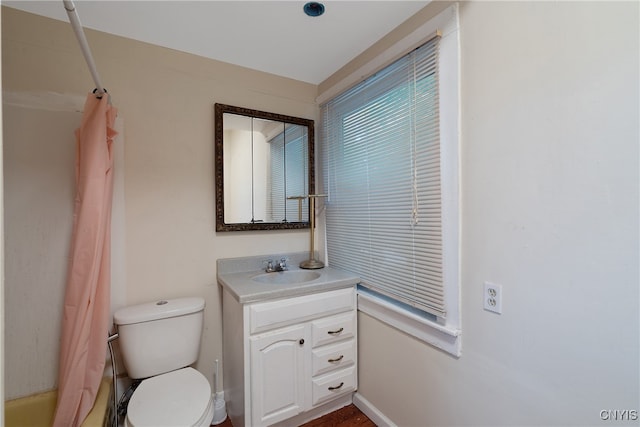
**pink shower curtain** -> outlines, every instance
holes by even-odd
[[[76,156],[76,181],[77,189],[75,203],[73,232],[64,305],[58,381],[58,399],[54,423],[54,427],[79,426],[92,408],[103,374],[107,350],[107,337],[110,325],[110,226],[113,180],[112,140],[116,133],[113,128],[117,110],[108,103],[108,95],[104,94],[100,100],[95,95],[88,94],[80,127],[76,132],[77,151]]]

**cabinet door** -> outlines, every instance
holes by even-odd
[[[304,402],[304,346],[308,344],[308,330],[304,325],[300,325],[273,331],[250,338],[251,356],[251,368],[252,426],[265,426],[291,417],[303,411],[305,407]]]

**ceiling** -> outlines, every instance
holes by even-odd
[[[269,0],[251,1],[101,1],[75,0],[75,5],[81,23],[85,27],[202,56],[314,84],[320,83],[426,5],[428,0],[349,1],[337,0],[324,0],[325,13],[318,17],[309,17],[303,11],[304,1],[273,1]],[[2,1],[2,5],[69,22],[62,0],[50,1]]]

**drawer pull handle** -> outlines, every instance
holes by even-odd
[[[341,382],[338,386],[332,387],[328,387],[329,392],[330,391],[333,391],[341,388],[344,384],[344,382]]]
[[[345,355],[340,355],[338,358],[328,359],[328,362],[331,363],[338,362],[342,360],[344,356]]]
[[[328,331],[328,334],[332,335],[336,335],[341,333],[341,331],[342,333],[344,329],[342,326],[341,328],[335,331]]]

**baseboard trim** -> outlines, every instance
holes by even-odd
[[[379,427],[396,427],[398,426],[388,418],[369,401],[360,394],[356,392],[353,396],[353,404],[361,411]]]

